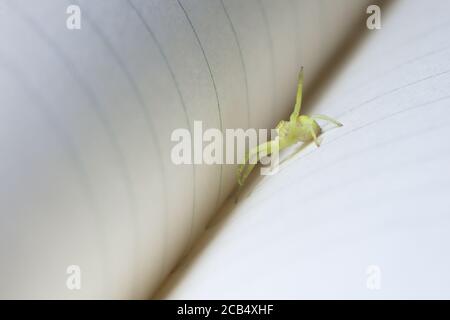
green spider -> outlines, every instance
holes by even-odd
[[[312,116],[300,115],[302,97],[303,79],[303,66],[299,74],[299,79],[295,106],[294,110],[290,116],[289,121],[280,121],[276,127],[278,136],[274,139],[261,144],[245,153],[244,163],[239,165],[237,171],[237,178],[239,186],[242,187],[245,181],[256,165],[261,158],[260,154],[267,156],[276,151],[278,152],[299,142],[309,143],[308,142],[314,141],[318,148],[321,144],[318,138],[322,132],[321,126],[314,120],[318,119],[330,122],[339,127],[343,126],[341,123],[325,115],[314,115]],[[250,159],[253,159],[252,163],[250,163]],[[256,157],[256,161],[252,158]]]

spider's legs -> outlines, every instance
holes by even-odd
[[[278,142],[272,140],[261,144],[247,152],[245,156],[244,163],[238,166],[237,175],[238,183],[241,187],[247,178],[254,168],[259,160],[260,160],[261,156],[269,155],[273,152],[278,148]]]
[[[293,120],[297,119],[300,114],[301,104],[302,100],[303,80],[304,76],[303,75],[303,68],[302,66],[299,74],[297,91],[296,100],[294,108],[294,110],[290,116],[290,121],[295,121]]]
[[[244,162],[243,164],[239,164],[237,172],[238,183],[241,187],[244,183],[244,182],[248,176],[254,168],[259,160],[259,156],[260,151],[265,150],[267,147],[267,142],[259,145],[253,148],[245,154]]]
[[[316,134],[312,128],[310,128],[310,132],[313,138],[314,142],[318,148],[319,146],[320,148],[320,141],[316,135]]]
[[[343,125],[343,124],[336,120],[332,118],[325,115],[318,114],[316,115],[312,115],[311,118],[314,119],[318,119],[330,122],[334,124],[338,127],[344,126]]]

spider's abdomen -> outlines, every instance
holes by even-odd
[[[309,117],[304,115],[301,115],[297,120],[295,128],[293,134],[298,141],[307,142],[314,140],[312,132],[316,135],[316,137],[320,135],[321,133],[321,129],[317,122]]]

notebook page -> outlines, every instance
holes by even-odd
[[[188,248],[235,184],[233,166],[175,166],[170,158],[171,134],[175,128],[191,129],[194,120],[202,120],[204,128],[269,128],[290,109],[295,91],[295,81],[300,64],[308,65],[311,78],[316,74],[323,59],[330,54],[356,18],[365,10],[364,1],[321,1],[155,0],[11,1],[3,0],[1,4],[0,84],[2,88],[0,114],[0,235],[1,239],[0,298],[122,298],[145,297],[156,288]],[[77,5],[81,13],[81,29],[70,30],[66,27],[71,5]],[[81,290],[69,290],[67,283],[72,273],[70,265],[81,269]]]
[[[328,298],[450,298],[449,255],[450,235],[450,146],[448,139],[450,132],[450,26],[448,1],[430,1],[396,1],[383,16],[382,29],[370,32],[363,44],[349,59],[309,111],[329,115],[344,123],[344,127],[326,131],[320,149],[311,145],[283,164],[281,170],[273,176],[256,177],[235,206],[232,200],[225,206],[222,219],[212,226],[196,248],[194,253],[159,294],[170,299],[225,298],[241,299]]]

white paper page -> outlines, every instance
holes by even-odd
[[[307,65],[311,80],[357,17],[364,13],[364,1],[325,1],[155,0],[11,1],[5,0],[1,3],[0,32],[2,40],[0,44],[0,207],[0,298],[120,298],[147,297],[159,284],[182,256],[235,185],[233,166],[175,166],[169,157],[173,144],[169,138],[175,128],[192,128],[193,120],[202,120],[204,128],[271,128],[290,108],[295,92],[295,81],[300,65]],[[66,26],[68,5],[78,5],[81,10],[81,30],[69,30]],[[66,284],[72,274],[65,271],[72,265],[79,266],[81,271],[81,290],[69,290]]]
[[[247,299],[326,298],[450,298],[450,168],[450,37],[449,2],[442,0],[428,1],[397,1],[382,16],[382,30],[371,31],[363,44],[349,59],[316,104],[308,107],[312,112],[329,115],[344,123],[344,127],[326,132],[320,149],[311,145],[284,166],[276,175],[257,178],[235,206],[231,200],[223,210],[229,213],[211,228],[196,248],[195,252],[171,279],[170,283],[161,291],[161,296],[180,299],[217,298]]]

